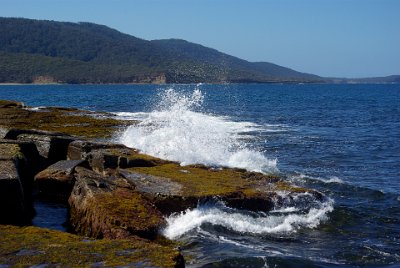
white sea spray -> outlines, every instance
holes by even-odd
[[[157,109],[149,113],[141,113],[133,114],[121,113],[117,116],[133,119],[136,117],[140,120],[139,124],[131,126],[119,137],[119,141],[129,147],[136,148],[147,154],[166,159],[179,162],[183,165],[199,163],[211,166],[222,166],[244,168],[251,171],[266,172],[277,171],[276,164],[278,160],[267,158],[264,153],[249,147],[245,140],[253,137],[250,132],[259,130],[262,126],[249,122],[236,122],[227,117],[212,115],[199,111],[204,101],[204,96],[198,88],[190,93],[182,93],[171,88],[159,93],[160,100]]]

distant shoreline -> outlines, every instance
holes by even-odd
[[[325,82],[292,82],[250,82],[244,83],[246,82],[238,83],[208,83],[204,82],[198,83],[158,83],[160,84],[154,83],[76,83],[72,84],[64,83],[0,83],[0,87],[3,86],[75,86],[73,85],[80,86],[90,86],[88,85],[96,86],[119,85],[160,85],[158,86],[167,85],[195,85],[199,84],[210,85],[223,85],[246,84],[265,84],[286,85],[295,84],[299,85],[306,84],[324,84],[329,85],[327,84],[336,85],[360,85],[377,84],[375,85],[384,84],[400,84],[396,82],[330,82]]]
[[[0,86],[12,86],[33,85],[63,85],[59,83],[0,83]]]
[[[22,18],[0,18],[0,27],[2,31],[2,46],[0,50],[0,81],[7,85],[37,85],[76,84],[80,85],[159,84],[195,84],[199,83],[214,84],[321,84],[331,83],[336,84],[400,83],[400,75],[393,75],[382,77],[350,78],[338,77],[322,77],[318,75],[300,72],[287,67],[268,62],[252,62],[194,43],[179,39],[146,40],[133,36],[127,35],[106,26],[90,23],[76,23],[26,19]]]
[[[18,83],[0,83],[0,86],[15,86],[32,85],[36,85],[40,86],[45,85],[99,85],[97,86],[106,85],[195,85],[199,84],[214,85],[221,85],[244,84],[330,84],[326,82],[270,82],[249,82],[227,83],[214,83],[200,82],[198,83],[72,83]]]

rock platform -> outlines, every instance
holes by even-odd
[[[229,168],[212,168],[201,165],[182,166],[178,163],[153,157],[122,145],[106,142],[118,129],[134,122],[126,122],[104,117],[96,117],[90,112],[61,108],[46,108],[35,111],[26,107],[21,103],[9,101],[0,101],[0,236],[2,240],[0,247],[0,267],[17,265],[28,266],[40,265],[61,266],[67,265],[102,266],[124,266],[184,267],[184,260],[175,242],[169,241],[160,234],[166,223],[165,216],[195,207],[200,203],[216,198],[232,208],[269,212],[279,200],[277,192],[282,191],[292,194],[307,192],[321,199],[321,193],[313,190],[295,187],[276,175],[270,175]],[[34,215],[33,202],[34,193],[59,202],[68,203],[70,224],[73,234],[29,226]]]

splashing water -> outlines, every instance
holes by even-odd
[[[248,122],[234,122],[225,117],[215,116],[197,111],[203,104],[204,96],[198,88],[190,94],[186,94],[173,89],[169,89],[158,94],[161,99],[156,110],[149,113],[140,113],[141,122],[137,125],[131,126],[120,137],[119,141],[127,146],[136,148],[147,154],[166,159],[179,162],[183,165],[194,164],[203,164],[211,166],[222,166],[244,168],[250,171],[267,172],[277,171],[276,164],[276,159],[268,159],[263,153],[249,148],[242,138],[253,138],[246,134],[252,131],[259,130],[261,126]]]
[[[128,146],[136,148],[147,154],[179,162],[183,165],[199,163],[211,166],[222,166],[244,168],[248,170],[267,173],[277,171],[276,160],[269,159],[261,152],[248,147],[254,137],[251,133],[255,131],[269,131],[262,126],[249,122],[236,122],[227,117],[211,115],[200,111],[205,97],[199,89],[187,94],[171,89],[159,93],[160,101],[157,105],[157,109],[149,113],[121,114],[117,115],[126,118],[130,117],[139,119],[141,123],[129,127],[120,138],[120,142]],[[231,231],[253,235],[289,233],[294,232],[301,228],[314,228],[327,219],[327,214],[333,210],[333,200],[323,201],[317,200],[310,194],[292,194],[283,192],[278,194],[280,200],[272,211],[267,214],[263,213],[256,213],[229,208],[222,203],[201,205],[196,208],[172,215],[167,218],[167,225],[163,232],[165,236],[171,239],[178,239],[188,233],[201,231],[203,226],[209,225],[222,227]]]
[[[296,209],[290,209],[286,211],[281,209],[272,211],[268,214],[260,214],[256,213],[252,215],[241,213],[243,212],[226,207],[222,204],[200,206],[192,210],[188,210],[178,214],[174,214],[167,218],[167,227],[163,230],[163,234],[170,239],[176,239],[193,230],[199,230],[203,224],[210,224],[216,226],[220,226],[239,233],[246,233],[255,235],[262,234],[274,234],[295,232],[301,228],[315,228],[322,222],[328,219],[327,214],[333,210],[333,200],[329,199],[323,202],[314,202],[317,206],[310,207],[304,211]]]

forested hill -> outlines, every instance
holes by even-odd
[[[36,20],[17,18],[0,18],[0,82],[4,83],[11,82],[21,83],[44,82],[75,83],[191,83],[204,82],[208,83],[251,82],[320,82],[324,79],[314,75],[301,73],[281,66],[265,62],[252,63],[220,52],[216,50],[182,40],[175,39],[147,41],[136,37],[121,33],[108,27],[91,23],[74,23]]]

